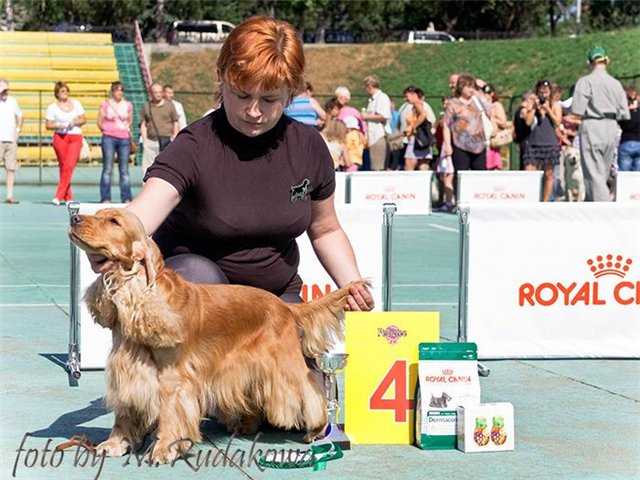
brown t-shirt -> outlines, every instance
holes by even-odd
[[[250,285],[265,289],[279,295],[293,290],[296,282],[299,253],[295,238],[306,231],[311,221],[311,201],[328,199],[335,191],[335,175],[331,158],[325,143],[315,129],[283,116],[272,130],[254,138],[244,136],[229,125],[224,109],[219,109],[182,130],[174,140],[156,159],[145,175],[145,181],[152,177],[161,178],[174,186],[183,198],[154,235],[165,257],[183,253],[193,253],[205,256],[217,263],[232,283]]]
[[[178,121],[178,115],[172,102],[164,100],[161,106],[148,101],[143,108],[143,117],[147,130],[147,137],[151,140],[158,140],[158,137],[171,137],[173,134],[173,123]]]

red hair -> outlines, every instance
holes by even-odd
[[[255,16],[235,27],[222,46],[217,62],[218,78],[235,88],[245,91],[255,88],[265,91],[276,90],[286,86],[294,95],[304,89],[304,69],[305,63],[302,43],[293,26],[286,22],[263,16]]]

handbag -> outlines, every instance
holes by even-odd
[[[401,150],[404,146],[404,134],[400,132],[386,136],[388,141],[390,150],[393,151]]]
[[[427,149],[431,147],[434,143],[434,137],[432,133],[432,125],[428,120],[424,120],[421,124],[417,126],[415,133],[415,145],[420,149]]]
[[[493,132],[493,125],[486,111],[480,102],[477,97],[473,96],[472,99],[480,112],[483,128],[485,141],[485,145],[489,148],[491,139]]]
[[[510,144],[513,140],[513,126],[509,121],[509,125],[507,128],[499,130],[491,137],[490,146],[492,148],[499,148]]]

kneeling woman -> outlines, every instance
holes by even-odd
[[[287,23],[264,17],[253,17],[235,28],[223,45],[216,64],[222,100],[220,108],[182,130],[147,171],[143,190],[128,206],[158,243],[169,267],[179,272],[188,280],[201,283],[235,283],[263,288],[290,302],[300,302],[299,293],[302,283],[298,273],[299,253],[295,238],[307,231],[319,261],[340,287],[361,278],[350,243],[338,221],[334,207],[335,174],[332,159],[322,138],[316,129],[285,117],[283,111],[292,98],[304,88],[304,56],[301,42],[294,28]],[[353,310],[370,310],[373,306],[372,296],[364,285],[351,288],[348,307]],[[110,267],[104,259],[92,256],[94,270],[107,271]]]

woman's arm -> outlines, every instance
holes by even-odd
[[[101,132],[103,131],[102,121],[103,119],[102,113],[102,109],[101,107],[98,111],[97,119],[97,123],[96,121],[98,127]]]
[[[352,247],[345,233],[339,223],[334,206],[333,195],[327,199],[318,201],[312,201],[312,209],[311,224],[307,232],[315,252],[322,265],[339,287],[343,287],[350,282],[361,279],[361,275],[358,269]],[[368,289],[364,286],[353,286],[348,299],[348,309],[356,311],[368,311],[374,308],[374,302]]]
[[[142,191],[126,207],[128,210],[136,215],[142,223],[147,234],[150,235],[159,227],[169,214],[180,202],[181,198],[176,189],[171,184],[164,180],[157,178],[150,178],[144,185]],[[110,270],[113,266],[111,261],[100,255],[96,255],[88,254],[93,271],[97,273],[103,273]]]
[[[74,126],[78,126],[79,127],[85,124],[86,122],[86,116],[83,112],[83,114],[76,116],[72,122]]]
[[[499,129],[503,129],[508,128],[508,124],[505,111],[503,106],[501,102],[498,101],[493,104],[492,113],[492,119],[498,127]]]
[[[324,109],[322,108],[317,100],[313,98],[310,98],[310,102],[313,109],[316,113],[320,119],[323,123],[326,119],[326,113]]]

